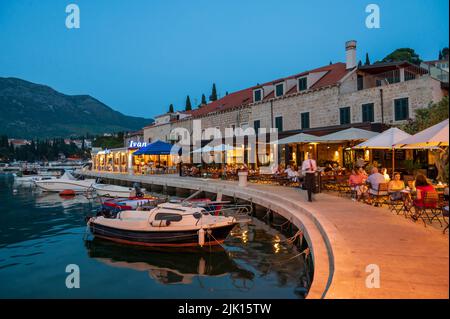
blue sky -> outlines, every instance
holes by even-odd
[[[346,1],[256,0],[173,0],[165,1],[135,0],[131,1],[115,0],[0,0],[0,76],[19,78],[48,85],[66,94],[90,94],[115,109],[129,115],[149,117],[166,112],[171,102],[178,109],[183,109],[187,93],[199,104],[202,92],[208,97],[214,81],[220,95],[324,65],[330,62],[345,62],[344,42],[353,38],[358,41],[358,58],[363,60],[367,51],[373,63],[398,47],[412,47],[424,59],[436,59],[440,49],[448,45],[449,31],[448,0],[372,1],[350,0]],[[381,29],[369,29],[365,27],[366,6],[371,3],[379,4],[381,14]],[[65,7],[71,3],[78,3],[81,13],[81,29],[67,29]]]

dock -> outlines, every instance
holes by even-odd
[[[449,299],[449,236],[440,229],[433,227],[424,227],[422,222],[414,222],[391,212],[386,208],[375,207],[325,193],[315,194],[313,202],[308,202],[306,192],[298,189],[281,186],[248,183],[248,187],[239,187],[237,182],[220,180],[185,177],[174,175],[136,175],[87,171],[76,172],[88,177],[98,177],[121,182],[138,182],[143,184],[219,193],[244,200],[270,209],[289,220],[297,227],[302,230],[309,245],[314,263],[314,278],[307,298],[358,299],[440,298]],[[379,270],[379,285],[372,285],[370,280],[374,274],[374,269]]]

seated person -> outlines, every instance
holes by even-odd
[[[358,174],[362,176],[364,178],[362,179],[367,179],[368,176],[365,170],[364,171],[364,167],[363,169],[362,167],[358,169]]]
[[[436,192],[434,187],[432,185],[428,183],[427,178],[422,174],[418,174],[415,181],[416,197],[413,202],[415,207],[416,207],[416,211],[414,215],[410,216],[415,220],[419,219],[418,218],[418,212],[423,208],[427,208],[424,206],[426,206],[424,202],[424,194],[428,192]]]
[[[364,184],[364,176],[360,174],[354,169],[352,169],[348,182],[352,190],[352,191],[356,192],[357,199],[359,200],[363,194],[367,191],[367,187]]]
[[[369,193],[373,195],[387,195],[387,193],[380,193],[378,192],[379,184],[381,184],[385,183],[385,177],[381,174],[378,172],[378,168],[374,167],[372,169],[372,174],[368,177],[366,182],[370,183],[371,187],[370,185]]]
[[[400,200],[402,199],[402,195],[401,191],[405,189],[405,185],[404,181],[401,180],[401,176],[400,173],[396,172],[393,177],[395,178],[389,182],[388,185],[388,190],[391,194],[390,196],[392,200]]]
[[[286,170],[283,172],[287,174],[288,178],[294,182],[297,182],[298,178],[298,172],[292,169],[291,165],[288,165]]]
[[[386,182],[389,182],[390,181],[390,177],[388,173],[387,174],[387,170],[386,168],[382,168],[381,173],[384,177]]]

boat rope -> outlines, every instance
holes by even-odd
[[[284,225],[285,225],[291,222],[292,221],[288,220],[287,221],[281,224],[277,224],[271,223],[272,226],[279,227],[282,229],[283,229]]]
[[[274,265],[281,265],[291,261],[292,260],[299,257],[303,255],[305,255],[305,260],[309,258],[308,257],[310,254],[310,250],[308,247],[301,252],[287,259],[276,262],[268,262],[270,261],[263,262],[265,261],[261,262],[269,265],[269,267],[267,270],[268,273]]]
[[[266,212],[266,213],[262,219],[263,219],[263,220],[267,218],[267,216],[271,213],[271,209],[268,208]]]
[[[212,231],[208,231],[210,230],[209,228],[206,232],[206,233],[208,236],[208,237],[210,236],[215,240],[218,245],[220,245],[224,250],[225,248],[225,246],[221,243],[212,235]],[[210,247],[212,246],[210,245],[209,245]]]

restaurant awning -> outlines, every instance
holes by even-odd
[[[301,133],[281,139],[276,142],[273,143],[276,144],[285,144],[304,143],[318,142],[320,141],[320,137],[308,134],[302,133]]]
[[[429,148],[443,146],[449,146],[449,119],[445,120],[412,136],[406,138],[396,143],[395,147],[408,148]]]
[[[179,155],[180,148],[177,146],[161,141],[158,140],[143,147],[132,154],[135,155]]]
[[[199,153],[216,152],[227,151],[231,151],[235,150],[235,148],[229,145],[224,144],[220,144],[220,145],[213,146],[207,145],[201,148],[195,150],[191,153]]]
[[[361,148],[382,149],[392,149],[394,145],[400,141],[405,139],[411,136],[411,135],[397,128],[393,127],[381,133],[376,136],[371,138],[366,141],[355,146],[352,148]]]
[[[351,128],[340,131],[320,137],[321,143],[334,143],[350,141],[358,141],[367,140],[376,136],[380,134],[379,133],[371,131],[361,129],[357,128]]]
[[[352,148],[356,148],[383,149],[388,149],[392,150],[392,172],[394,172],[395,166],[395,149],[394,145],[400,141],[411,136],[411,135],[397,128],[393,127],[370,139]]]

